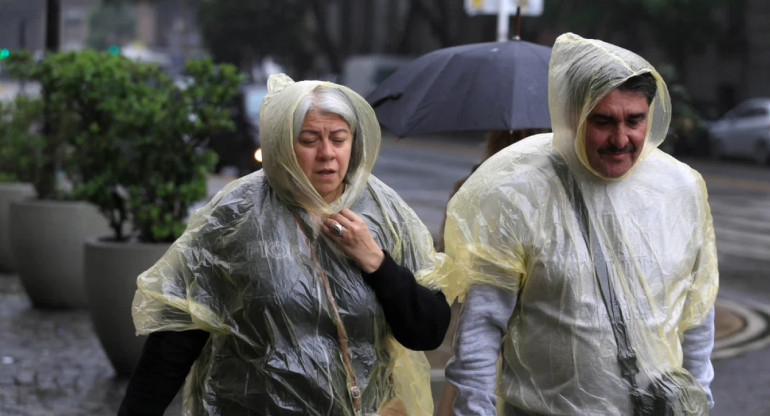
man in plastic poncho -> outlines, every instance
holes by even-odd
[[[450,201],[445,232],[447,254],[454,258],[459,279],[468,287],[454,343],[454,355],[446,370],[447,380],[460,390],[453,409],[459,415],[531,415],[644,415],[664,411],[650,406],[655,397],[649,384],[664,374],[673,374],[673,399],[666,405],[670,414],[706,414],[713,403],[711,396],[714,303],[719,283],[714,233],[705,184],[700,174],[657,149],[665,137],[671,116],[669,96],[664,82],[652,66],[637,55],[613,45],[568,33],[559,37],[553,47],[549,71],[549,101],[553,133],[533,136],[508,147],[484,163]],[[619,349],[597,275],[601,265],[596,258],[603,258],[614,295],[610,305],[621,310],[627,338],[636,356],[635,371],[622,376],[618,357]],[[582,193],[585,205],[580,214],[556,171],[561,165]],[[577,219],[586,213],[591,235]]]

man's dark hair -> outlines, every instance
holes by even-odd
[[[651,73],[647,72],[642,74],[631,77],[618,87],[618,89],[636,92],[643,94],[647,99],[649,105],[655,96],[657,87],[656,81],[654,77]]]

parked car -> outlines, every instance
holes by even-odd
[[[259,111],[262,101],[267,93],[267,88],[263,85],[252,84],[244,87],[243,89],[245,110],[246,114],[254,126],[258,127],[259,123]]]
[[[248,84],[242,87],[236,102],[231,110],[232,118],[235,124],[235,131],[218,134],[210,140],[209,147],[217,152],[219,159],[216,169],[217,172],[237,176],[241,176],[260,169],[262,160],[261,158],[259,134],[259,109],[267,90],[264,85]]]
[[[745,101],[729,111],[721,118],[709,124],[709,135],[711,154],[714,158],[730,157],[751,159],[760,164],[768,164],[770,160],[770,98],[754,98]]]
[[[262,102],[267,93],[267,86],[260,84],[258,85],[250,85],[244,88],[244,99],[245,113],[251,127],[251,131],[253,140],[253,150],[251,153],[255,162],[253,171],[261,168],[262,159],[261,150],[261,146],[259,138],[259,111]]]

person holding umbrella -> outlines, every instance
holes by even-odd
[[[532,136],[502,150],[479,167],[449,202],[445,232],[446,253],[454,259],[458,279],[463,283],[463,308],[454,341],[454,354],[446,368],[447,380],[459,390],[453,409],[456,415],[555,415],[578,414],[627,415],[706,415],[713,404],[711,393],[714,304],[718,289],[717,255],[713,225],[704,180],[696,171],[659,150],[671,120],[671,103],[665,83],[653,66],[634,53],[611,44],[567,33],[560,36],[553,46],[549,70],[548,91],[553,133]]]
[[[394,191],[370,174],[380,147],[380,130],[372,108],[361,96],[344,86],[318,81],[295,82],[282,73],[268,78],[268,93],[259,111],[264,158],[263,169],[231,182],[191,217],[187,230],[155,265],[138,277],[132,313],[138,333],[148,335],[144,350],[128,384],[118,415],[161,415],[184,382],[183,414],[256,415],[432,415],[428,362],[421,350],[435,349],[442,342],[451,314],[444,293],[451,289],[438,272],[450,264],[442,253],[435,253],[430,232],[411,209]]]

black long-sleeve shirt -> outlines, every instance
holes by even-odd
[[[442,342],[450,322],[450,308],[443,293],[418,285],[411,271],[397,264],[385,251],[385,258],[379,268],[371,274],[363,273],[363,279],[374,291],[395,339],[407,348],[415,350],[429,350],[437,348]],[[162,415],[182,385],[193,363],[199,356],[209,337],[209,333],[201,330],[191,330],[182,332],[166,331],[155,332],[149,335],[139,360],[132,374],[117,416],[141,416]]]
[[[396,263],[385,250],[385,258],[379,268],[370,274],[363,273],[364,280],[373,290],[383,310],[386,320],[396,340],[407,348],[414,350],[430,350],[440,347],[447,330],[451,316],[451,310],[443,293],[425,288],[417,283],[412,272]]]

